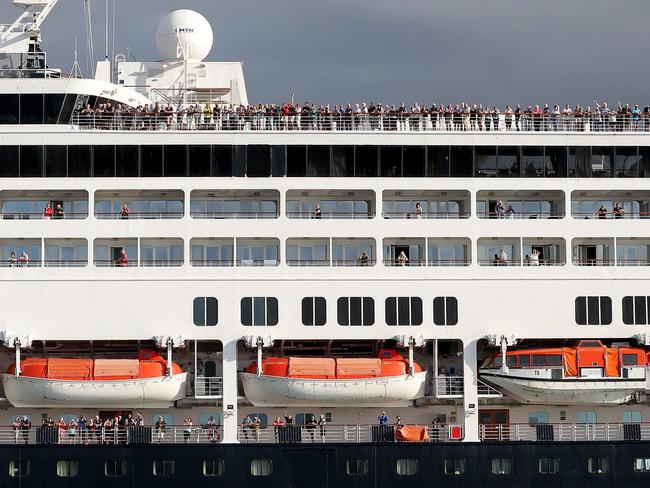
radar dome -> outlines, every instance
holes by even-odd
[[[159,24],[156,35],[156,42],[159,51],[164,61],[182,60],[201,61],[207,57],[212,47],[213,41],[213,32],[209,22],[205,17],[197,12],[186,9],[180,9],[170,13]]]

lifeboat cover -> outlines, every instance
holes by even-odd
[[[136,359],[96,359],[94,363],[94,377],[98,379],[105,377],[138,377],[139,373],[139,361]]]
[[[335,360],[331,358],[301,358],[291,357],[289,360],[289,377],[304,377],[330,379],[335,378]]]

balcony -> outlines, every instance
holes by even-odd
[[[382,217],[386,219],[462,219],[470,217],[470,195],[468,191],[461,191],[455,190],[441,191],[391,190],[383,191]]]
[[[181,219],[184,214],[184,195],[182,191],[176,190],[164,190],[160,191],[146,190],[141,191],[123,190],[102,190],[95,193],[95,216],[99,220],[157,219]]]
[[[236,238],[236,266],[249,267],[253,266],[260,267],[271,267],[279,265],[280,259],[279,255],[280,243],[279,239],[275,238]]]
[[[77,267],[83,267],[87,266],[88,260],[88,245],[86,239],[45,239],[45,258],[42,264],[46,267],[60,267],[64,268]]]
[[[137,238],[99,238],[94,241],[94,265],[97,267],[138,267],[138,258],[139,244]]]
[[[481,441],[503,442],[522,441],[541,441],[580,442],[607,442],[631,440],[645,441],[650,440],[650,423],[595,423],[583,424],[565,423],[547,424],[479,424],[479,437]]]
[[[140,267],[173,267],[182,266],[184,261],[183,252],[183,240],[179,238],[140,238]]]
[[[289,238],[286,244],[286,261],[289,266],[330,266],[329,245],[329,239],[307,238]]]
[[[617,266],[650,266],[650,239],[646,238],[639,238],[634,237],[630,238],[616,238],[616,254],[617,258],[616,262]]]
[[[372,266],[376,263],[376,244],[374,239],[370,238],[332,238],[332,266],[359,266],[363,267]]]
[[[614,244],[614,238],[575,238],[572,243],[572,256],[573,264],[577,266],[613,266],[615,263],[613,256]]]
[[[234,266],[234,238],[195,238],[190,241],[191,255],[191,265],[197,267],[230,267]]]
[[[427,265],[434,267],[470,266],[471,262],[471,240],[466,238],[453,238],[427,238]]]
[[[560,191],[478,191],[477,196],[477,214],[479,218],[486,219],[559,219],[565,216],[565,207],[564,192]]]
[[[0,192],[0,207],[2,211],[1,218],[7,220],[68,220],[85,219],[88,215],[88,193],[82,190],[70,191],[65,190],[57,191],[50,191],[34,190],[28,191],[6,190]]]
[[[478,263],[482,266],[520,266],[522,263],[520,249],[520,238],[508,238],[494,237],[492,238],[479,238],[477,251],[478,253]]]
[[[418,266],[426,266],[425,249],[426,249],[425,238],[387,238],[383,240],[384,260],[384,265],[389,267]]]
[[[650,218],[650,191],[574,191],[571,197],[573,219],[580,219],[617,220],[630,219],[646,219]]]
[[[197,219],[276,219],[279,215],[280,192],[276,190],[196,190],[191,193],[190,207],[191,217]]]
[[[287,194],[286,211],[287,217],[293,219],[372,219],[375,215],[375,192],[367,190],[289,190]]]
[[[42,249],[41,239],[4,238],[0,239],[1,267],[22,268],[41,267]]]
[[[542,237],[533,238],[526,237],[522,239],[522,247],[523,263],[524,266],[562,266],[566,264],[566,244],[564,238],[540,238]]]

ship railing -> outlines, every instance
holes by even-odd
[[[387,259],[383,261],[384,266],[391,267],[418,267],[426,265],[426,261],[422,259],[420,260],[414,259],[406,261],[400,261],[396,259]]]
[[[234,262],[232,259],[228,260],[219,260],[209,259],[203,260],[195,259],[191,259],[190,262],[191,266],[198,267],[234,267]]]
[[[332,259],[332,266],[341,267],[368,267],[376,265],[376,260],[371,258],[364,260],[358,259]]]
[[[317,260],[315,259],[308,260],[308,259],[303,260],[295,259],[287,259],[286,262],[288,266],[307,267],[325,267],[330,266],[330,260],[328,259]]]
[[[103,259],[94,259],[94,266],[99,267],[109,267],[124,268],[128,267],[130,268],[134,267],[138,267],[138,260],[136,259],[129,260],[127,263],[122,263],[117,260]]]
[[[593,258],[595,259],[585,258],[572,258],[573,265],[578,266],[615,266],[615,259],[606,259],[598,258],[600,259]]]
[[[287,218],[296,219],[316,219],[314,220],[323,219],[372,219],[375,217],[375,213],[371,212],[326,212],[322,210],[320,214],[316,214],[313,212],[286,211]]]
[[[516,211],[512,213],[502,212],[493,212],[478,212],[477,216],[481,219],[501,219],[505,220],[524,219],[561,219],[565,217],[565,212],[520,212]]]
[[[650,424],[636,423],[589,423],[585,424],[563,423],[553,424],[479,424],[479,440],[484,441],[500,442],[517,441],[533,441],[546,442],[550,441],[571,442],[649,441],[650,439]]]
[[[404,212],[392,211],[384,211],[381,216],[385,219],[461,219],[467,219],[471,216],[470,212],[420,212],[420,213],[413,211]]]
[[[172,212],[166,211],[164,212],[131,212],[127,215],[122,215],[119,211],[118,213],[112,212],[95,212],[95,218],[102,220],[118,220],[141,219],[154,219],[158,220],[163,219],[179,219],[184,217],[183,212]]]
[[[434,132],[453,133],[462,132],[473,133],[492,132],[529,133],[534,132],[577,133],[650,132],[650,114],[637,117],[629,115],[603,116],[595,114],[580,116],[570,115],[520,116],[501,114],[478,116],[467,114],[420,114],[402,113],[342,115],[334,114],[293,114],[285,115],[248,112],[206,114],[202,112],[163,111],[151,113],[140,112],[136,113],[92,114],[75,113],[71,119],[71,125],[78,129],[135,131],[170,130],[192,131],[199,130],[234,131],[264,131],[268,132],[283,131],[366,132]]]
[[[153,259],[129,260],[128,263],[122,263],[117,260],[100,260],[96,259],[93,264],[97,267],[130,267],[128,268],[137,267],[179,267],[184,264],[184,260],[166,259]]]
[[[456,267],[469,266],[471,263],[471,259],[434,259],[436,260],[428,259],[427,262],[427,266],[436,267]]]
[[[223,379],[220,377],[216,377],[196,376],[194,384],[194,396],[197,398],[218,398],[222,396],[223,392]]]
[[[278,259],[236,259],[236,265],[240,267],[275,267],[279,266],[280,262]]]
[[[601,212],[595,211],[593,212],[572,212],[572,217],[576,219],[585,219],[608,220],[622,220],[626,219],[630,220],[643,219],[650,219],[650,212]]]
[[[503,397],[503,393],[479,379],[477,379],[477,392],[478,396],[482,398],[489,397],[494,398],[499,397]]]
[[[0,219],[5,220],[79,220],[88,218],[88,212],[79,212],[75,213],[71,212],[67,212],[63,214],[49,216],[45,216],[42,212],[4,212],[0,214]]]
[[[650,266],[650,259],[617,259],[616,263],[618,267],[619,266]]]
[[[15,260],[9,260],[0,262],[0,268],[38,268],[42,266],[41,260],[36,260],[22,261],[18,258]]]
[[[140,267],[178,267],[184,265],[184,260],[180,259],[140,259]]]
[[[193,211],[190,214],[192,218],[199,219],[275,219],[279,217],[279,212],[275,211],[244,212],[215,212]]]
[[[479,259],[478,264],[482,266],[489,266],[506,267],[521,266],[522,262],[517,259],[507,259],[503,260],[492,258],[494,259]]]
[[[434,379],[434,386],[435,396],[439,398],[458,398],[463,396],[464,392],[464,376],[452,376],[440,377],[440,376]]]
[[[42,263],[44,267],[58,267],[62,268],[79,267],[85,267],[88,263],[87,259],[81,259],[77,260],[46,260]]]

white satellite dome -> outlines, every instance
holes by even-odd
[[[156,43],[163,60],[168,61],[187,59],[193,61],[201,61],[207,57],[213,45],[213,32],[210,24],[204,16],[192,10],[186,9],[180,9],[170,13],[159,24],[156,35]]]

